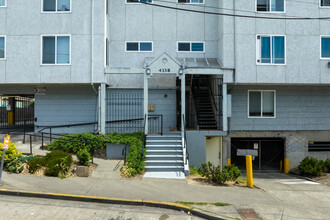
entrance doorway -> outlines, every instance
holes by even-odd
[[[214,166],[218,166],[220,165],[222,170],[222,138],[220,137],[206,137],[206,159],[207,163],[209,160]]]
[[[241,169],[246,169],[245,160],[245,155],[252,155],[253,157],[252,165],[254,170],[280,170],[280,161],[284,159],[284,142],[285,144],[284,138],[231,138],[231,157],[232,163],[239,167]]]

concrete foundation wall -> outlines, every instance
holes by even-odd
[[[302,160],[308,156],[312,156],[324,160],[330,157],[330,152],[308,152],[308,141],[330,141],[330,131],[267,131],[257,131],[253,132],[231,132],[229,136],[223,137],[223,157],[227,158],[231,158],[231,138],[285,138],[285,144],[284,149],[285,153],[284,157],[289,158],[289,168],[291,169],[297,167]]]

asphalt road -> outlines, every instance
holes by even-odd
[[[137,219],[146,220],[153,219],[162,220],[179,219],[188,220],[192,219],[196,220],[201,218],[187,215],[188,214],[177,211],[158,208],[145,207],[131,206],[115,205],[81,202],[80,202],[46,199],[32,198],[13,196],[0,196],[0,219],[12,220],[19,219],[17,220],[38,219],[81,219],[88,219],[127,220],[133,220]]]

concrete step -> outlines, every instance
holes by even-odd
[[[153,160],[151,161],[146,161],[146,166],[162,167],[167,166],[168,168],[168,166],[172,167],[177,166],[183,166],[183,161],[169,161],[171,160],[165,161],[167,160],[162,161],[158,160],[159,161]]]
[[[150,155],[146,156],[147,161],[152,161],[167,160],[177,161],[178,160],[182,161],[183,159],[183,155]]]

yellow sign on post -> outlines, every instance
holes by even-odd
[[[252,162],[252,157],[251,155],[247,155],[246,158],[246,167],[247,183],[248,187],[251,187],[252,189],[253,185],[253,177]]]
[[[3,148],[4,149],[8,149],[10,140],[10,135],[6,135],[4,139]]]
[[[10,135],[6,135],[4,139],[3,148],[3,152],[1,161],[0,174],[0,185],[1,183],[2,172],[4,163],[5,152],[7,148],[8,150],[10,139]]]

